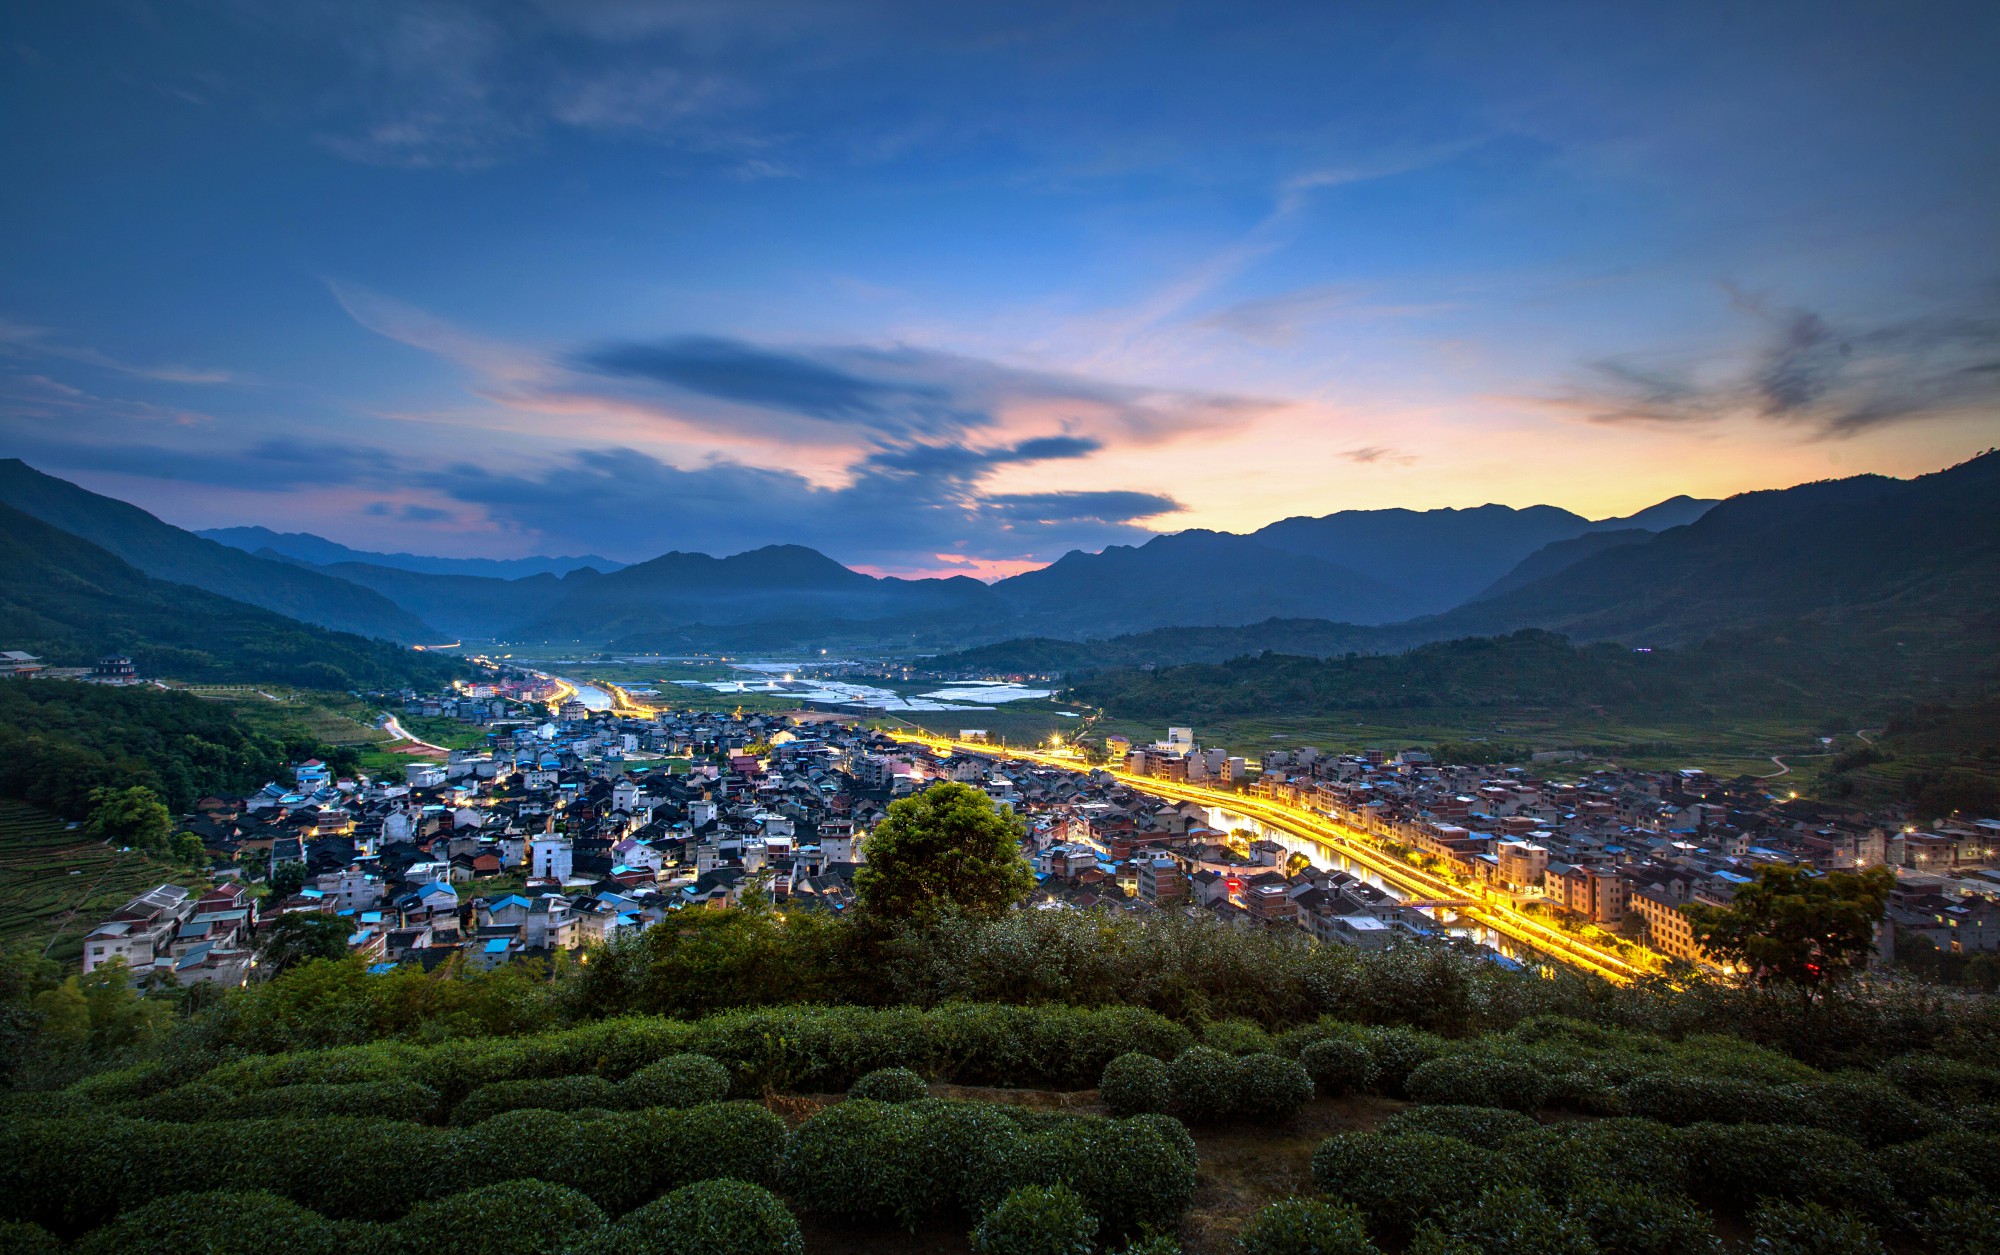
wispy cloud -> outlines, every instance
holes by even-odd
[[[1766,299],[1729,289],[1733,304],[1754,322],[1756,338],[1727,360],[1691,362],[1614,358],[1593,362],[1582,385],[1554,402],[1598,424],[1676,428],[1746,418],[1798,427],[1815,439],[1841,439],[1886,426],[2000,406],[2000,293],[1988,292],[1980,302],[1953,310],[1858,326],[1844,324],[1811,309],[1776,306]]]
[[[67,342],[53,329],[0,318],[0,355],[26,359],[51,358],[75,362],[126,376],[160,382],[187,384],[223,384],[241,382],[241,377],[232,371],[175,364],[134,364],[88,346]]]
[[[1387,446],[1369,445],[1342,451],[1336,455],[1345,460],[1361,465],[1380,464],[1411,465],[1418,460],[1417,456]]]

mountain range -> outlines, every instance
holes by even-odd
[[[1171,626],[1242,625],[1278,616],[1383,625],[1451,608],[1479,594],[1539,551],[1588,537],[1642,535],[1698,517],[1711,503],[1678,497],[1631,518],[1593,521],[1554,507],[1355,511],[1280,521],[1247,536],[1196,529],[1093,553],[1073,551],[1049,566],[989,584],[965,577],[914,579],[866,576],[804,546],[775,545],[725,557],[675,552],[628,566],[594,555],[503,560],[453,559],[359,550],[307,533],[243,527],[188,533],[133,507],[8,460],[0,463],[0,501],[99,545],[155,578],[189,584],[318,625],[409,644],[475,639],[600,645],[635,650],[709,647],[719,639],[756,638],[762,648],[822,644],[950,647],[1011,636],[1103,636]],[[1552,570],[1564,563],[1559,551],[1539,561]]]
[[[308,534],[229,529],[230,545],[177,529],[131,505],[92,493],[14,461],[0,462],[0,502],[102,548],[155,580],[186,584],[311,624],[407,644],[479,639],[647,650],[808,647],[954,649],[1010,640],[984,656],[1102,661],[1109,655],[1165,662],[1268,649],[1317,655],[1401,650],[1432,641],[1544,628],[1574,637],[1675,645],[1752,625],[1807,618],[1820,625],[1907,623],[1911,636],[1992,616],[2000,454],[1908,481],[1864,475],[1708,502],[1679,497],[1626,518],[1594,520],[1551,507],[1349,511],[1283,520],[1246,535],[1194,529],[1096,553],[1072,552],[1046,567],[989,584],[968,578],[906,579],[866,576],[808,547],[778,544],[725,557],[676,552],[628,566],[569,558],[520,559],[549,567],[508,578],[462,570],[414,571],[414,555],[365,553]]]

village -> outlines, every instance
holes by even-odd
[[[1020,816],[1037,885],[1024,909],[1188,914],[1230,927],[1296,929],[1323,943],[1373,950],[1450,934],[1449,903],[1409,901],[1370,877],[1200,802],[1164,800],[1134,783],[1148,777],[1193,782],[1311,810],[1428,867],[1489,887],[1566,928],[1594,928],[1678,960],[1707,965],[1682,908],[1692,903],[1726,904],[1761,864],[1792,864],[1827,870],[1890,866],[1897,878],[1876,961],[1890,962],[1897,930],[1958,954],[2000,948],[2000,824],[1988,819],[1913,832],[1865,811],[1776,794],[1754,779],[1716,780],[1701,772],[1598,771],[1559,780],[1522,767],[1437,765],[1422,751],[1322,754],[1309,746],[1269,752],[1256,764],[1199,745],[1186,727],[1147,747],[1110,737],[1105,749],[1121,770],[923,748],[834,713],[593,712],[545,678],[517,678],[497,688],[401,697],[406,712],[485,726],[485,746],[407,763],[399,779],[341,774],[312,759],[247,798],[204,797],[180,825],[201,839],[212,888],[159,885],[95,925],[84,941],[83,970],[121,961],[134,982],[244,984],[258,976],[261,939],[286,915],[332,916],[344,926],[347,951],[378,971],[455,962],[478,969],[594,948],[688,910],[738,905],[753,894],[790,910],[850,911],[866,837],[893,801],[943,779],[974,786]],[[532,703],[555,697],[554,718]]]

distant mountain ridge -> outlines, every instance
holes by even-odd
[[[465,575],[510,580],[541,574],[560,576],[588,567],[604,573],[622,568],[626,564],[596,555],[568,556],[533,556],[515,559],[449,558],[399,552],[388,553],[359,550],[308,532],[281,533],[258,525],[196,530],[193,534],[254,554],[265,551],[320,567],[351,563],[441,575]]]
[[[436,642],[439,634],[415,615],[377,593],[323,573],[257,557],[167,524],[140,508],[40,472],[18,459],[0,459],[0,502],[106,550],[156,579],[191,585],[292,618],[334,630],[407,643]]]

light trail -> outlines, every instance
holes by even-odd
[[[1318,813],[1265,799],[1105,769],[1124,785],[1168,800],[1191,801],[1245,815],[1331,849],[1374,872],[1401,892],[1421,900],[1470,900],[1472,904],[1459,909],[1463,918],[1566,964],[1622,985],[1647,974],[1650,968],[1582,940],[1523,913],[1484,885],[1468,886],[1410,864],[1380,849],[1375,837]],[[958,742],[934,736],[890,730],[890,737],[934,749],[1002,760],[1012,758],[1070,771],[1078,770],[1076,761],[1037,752]]]

